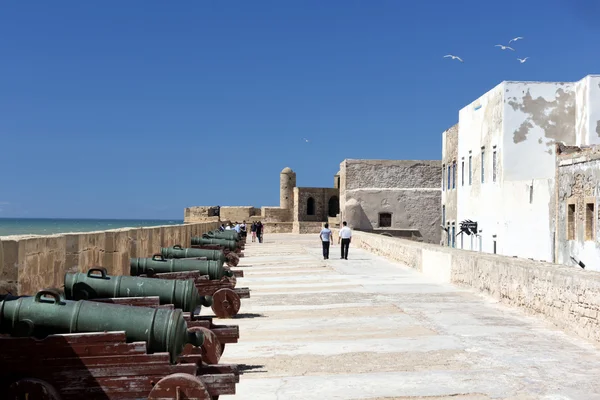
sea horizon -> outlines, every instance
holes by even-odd
[[[102,218],[30,218],[1,217],[0,220],[0,236],[25,235],[50,235],[62,233],[83,232],[101,231],[106,230],[130,227],[134,228],[167,225],[178,225],[183,224],[183,219],[122,219],[114,218],[110,219]]]

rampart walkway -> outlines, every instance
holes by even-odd
[[[590,343],[562,332],[539,318],[524,315],[521,311],[504,306],[471,291],[432,282],[417,272],[355,248],[350,248],[350,261],[339,260],[339,246],[333,247],[330,261],[322,260],[319,240],[316,235],[268,235],[265,244],[248,243],[242,261],[245,277],[239,280],[238,287],[251,287],[251,299],[244,299],[239,318],[226,322],[240,324],[240,342],[227,348],[221,362],[246,364],[235,396],[222,396],[239,400],[354,399],[385,400],[416,399],[600,399],[600,349]]]

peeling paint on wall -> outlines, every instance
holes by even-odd
[[[567,141],[574,130],[575,112],[575,97],[573,92],[566,92],[563,88],[556,90],[556,95],[554,101],[549,101],[540,96],[535,99],[532,97],[529,88],[520,102],[515,96],[507,102],[516,112],[518,109],[529,116],[514,133],[513,142],[518,143],[525,141],[529,132],[533,127],[532,122],[543,129],[545,137],[559,141]]]

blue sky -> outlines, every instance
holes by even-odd
[[[471,1],[334,0],[126,1],[13,1],[0,2],[0,217],[179,218],[184,207],[194,205],[278,205],[278,174],[286,165],[298,172],[298,186],[331,186],[340,163],[344,158],[440,159],[442,131],[457,122],[458,110],[504,80],[573,81],[600,70],[600,53],[594,48],[600,40],[599,2],[588,0]],[[518,35],[526,38],[514,44],[516,54],[493,47]],[[464,63],[442,58],[447,52],[463,57]],[[523,65],[516,56],[532,57]]]

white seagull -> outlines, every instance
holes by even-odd
[[[459,60],[460,62],[464,62],[460,57],[449,54],[447,55],[446,55],[442,58],[446,58],[450,57],[454,60],[455,59]]]
[[[512,39],[509,41],[509,45],[512,42],[516,42],[516,41],[524,39],[524,37],[517,37]]]
[[[509,49],[510,50],[515,51],[512,47],[508,46],[504,46],[504,45],[497,44],[496,46],[495,44],[495,47],[499,47],[503,50]]]
[[[304,141],[308,143],[310,141],[308,139],[304,138],[303,139]]]
[[[526,61],[529,57],[525,57],[524,59],[517,58],[517,60],[521,61],[519,62],[521,63],[525,63]]]

